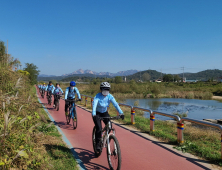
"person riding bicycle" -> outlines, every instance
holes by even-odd
[[[55,107],[55,103],[56,99],[57,96],[55,95],[58,95],[61,91],[61,94],[63,94],[63,90],[60,88],[60,84],[58,83],[56,83],[56,87],[55,87],[53,95],[54,95],[54,103],[53,107]],[[58,96],[58,99],[60,99],[60,96]]]
[[[41,93],[42,86],[41,82],[38,87],[39,89],[39,93]]]
[[[113,96],[109,93],[111,86],[108,82],[102,82],[100,86],[100,88],[101,92],[97,94],[94,98],[92,111],[92,115],[94,123],[96,127],[95,137],[96,141],[96,148],[98,151],[102,148],[100,148],[100,144],[102,132],[102,127],[100,117],[110,117],[109,113],[108,115],[107,107],[109,107],[110,101],[119,113],[120,114],[120,118],[124,119],[124,115],[122,110],[121,109]],[[104,119],[103,121],[105,124],[106,125],[109,121],[109,119]]]
[[[52,85],[52,81],[49,81],[49,84],[46,86],[45,91],[47,92],[47,96],[49,96],[49,91],[50,93],[51,91],[52,95],[55,88],[53,84]]]
[[[66,99],[70,100],[75,99],[75,94],[77,93],[79,101],[80,99],[81,101],[81,97],[79,91],[77,87],[75,87],[76,83],[73,81],[71,81],[70,84],[70,86],[66,88],[65,94],[65,98],[63,99],[68,100]],[[74,101],[65,101],[65,114],[68,115],[68,107],[74,103]]]
[[[46,86],[44,82],[43,85],[41,85],[42,94],[43,96],[46,88]]]

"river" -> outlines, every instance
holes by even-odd
[[[161,98],[159,99],[126,99],[126,104],[133,105],[135,101],[139,101],[139,107],[141,107],[161,112],[173,114],[174,113],[187,113],[187,117],[199,120],[206,119],[222,119],[222,102],[220,102],[216,100],[206,100],[190,99],[186,99],[166,98]],[[158,115],[155,115],[156,119],[165,120],[169,120],[170,118]],[[149,118],[150,114],[145,112],[143,116]]]

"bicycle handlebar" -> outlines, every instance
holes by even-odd
[[[115,120],[120,119],[120,116],[117,116],[113,117],[99,117],[100,120],[107,119],[111,120]]]
[[[65,99],[65,101],[75,102],[82,101],[80,99]]]

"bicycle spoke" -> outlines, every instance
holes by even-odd
[[[115,136],[114,135],[110,135],[109,140],[110,154],[109,156],[108,150],[108,146],[107,149],[107,156],[110,168],[111,169],[115,170],[119,170],[121,166],[121,153],[119,144]]]

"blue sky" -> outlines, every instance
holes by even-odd
[[[59,75],[72,72],[78,69],[88,69],[99,72],[115,72],[132,69],[143,70],[152,69],[166,73],[178,73],[182,72],[181,67],[185,67],[185,72],[196,72],[208,69],[222,69],[222,0],[138,0],[30,0],[9,0],[5,1],[1,1],[1,7],[0,40],[5,42],[9,41],[9,53],[23,63],[33,63],[37,65],[42,74]]]

